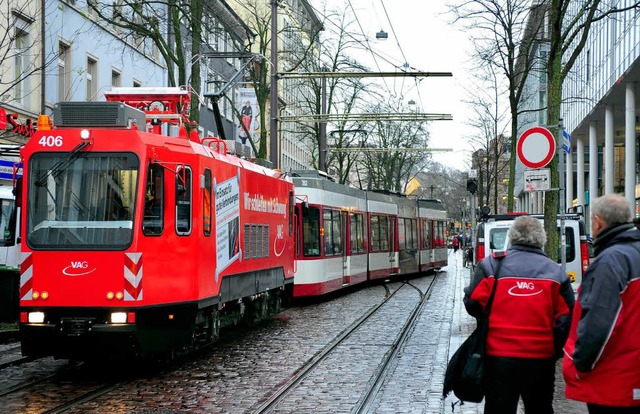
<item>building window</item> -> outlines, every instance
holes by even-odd
[[[69,97],[71,89],[71,54],[70,47],[67,43],[59,42],[58,61],[58,101],[66,101]]]
[[[97,97],[97,85],[98,81],[97,70],[97,61],[93,58],[89,57],[87,58],[86,79],[86,99],[89,101],[95,100]]]
[[[111,81],[111,85],[114,87],[120,87],[121,85],[121,72],[117,70],[113,69],[112,72]]]
[[[15,101],[20,103],[24,103],[23,96],[28,89],[27,81],[28,77],[28,67],[29,65],[27,52],[28,42],[28,34],[21,30],[16,31],[15,43],[15,67],[14,78],[16,83],[14,88],[15,94],[14,93]]]

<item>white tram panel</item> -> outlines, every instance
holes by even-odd
[[[399,273],[404,274],[414,274],[418,272],[419,268],[419,256],[417,214],[417,204],[415,199],[410,199],[403,195],[395,196],[398,206],[398,245],[399,267]]]
[[[428,221],[428,232],[422,232],[422,237],[420,251],[420,270],[425,271],[433,269],[438,269],[446,265],[448,257],[448,251],[446,246],[435,246],[435,234],[437,231],[438,223],[447,223],[447,213],[442,204],[439,200],[434,200],[418,199],[418,215],[420,219]],[[419,225],[424,231],[424,226],[421,222]],[[428,243],[428,247],[424,245]],[[424,239],[429,239],[428,242]]]
[[[319,258],[300,258],[297,263],[295,282],[300,291],[312,291],[320,294],[339,289],[346,285],[350,285],[366,281],[367,271],[367,259],[366,250],[359,254],[352,254],[349,250],[349,235],[347,231],[350,212],[362,214],[364,226],[364,236],[366,241],[366,203],[364,191],[339,184],[324,178],[314,171],[305,173],[295,172],[294,182],[297,203],[305,201],[311,207],[320,207],[324,210],[329,209],[341,212],[341,241],[342,249],[341,253],[334,256],[328,256],[323,253]],[[324,235],[321,246],[324,250]],[[295,177],[304,173],[302,177]],[[309,285],[307,289],[303,285]]]

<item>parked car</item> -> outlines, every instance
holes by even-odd
[[[575,214],[564,214],[566,245],[566,271],[571,280],[574,291],[580,284],[584,273],[589,264],[589,260],[592,256],[586,234],[584,222],[581,215]],[[485,215],[484,220],[478,224],[476,234],[474,264],[478,262],[495,251],[505,251],[508,247],[508,231],[515,218],[523,214],[508,214],[506,215]],[[558,232],[560,232],[561,219],[558,215]],[[543,222],[543,215],[531,215],[538,218]],[[558,263],[561,264],[560,251],[558,257]]]

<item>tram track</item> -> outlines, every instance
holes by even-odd
[[[424,292],[406,280],[397,289],[390,291],[388,284],[384,285],[386,292],[384,300],[378,304],[373,306],[359,318],[346,328],[302,367],[292,375],[290,379],[285,382],[276,390],[256,407],[253,407],[251,411],[255,413],[267,413],[272,411],[283,401],[324,362],[335,353],[337,348],[356,332],[385,306],[390,303],[397,293],[407,286],[417,290],[420,298],[417,305],[413,308],[398,334],[373,375],[366,390],[356,404],[356,412],[365,412],[371,405],[383,384],[391,367],[391,362],[398,356],[398,351],[409,335],[433,287],[435,277],[432,277],[427,288]]]
[[[19,344],[17,345],[8,347],[2,350],[3,357],[0,361],[0,371],[8,367],[21,365],[38,359],[34,357],[23,357],[20,353],[21,348]]]

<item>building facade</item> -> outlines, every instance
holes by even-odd
[[[571,136],[571,154],[562,153],[565,163],[565,206],[581,206],[588,215],[589,199],[611,193],[623,193],[636,209],[636,215],[640,215],[640,187],[638,183],[638,119],[640,112],[637,102],[640,77],[640,12],[637,8],[616,13],[604,19],[594,22],[585,45],[563,85],[563,98],[561,110],[565,129]],[[547,88],[544,62],[548,53],[548,31],[545,26],[538,35],[533,53],[538,56],[528,80],[524,97],[519,106],[519,127],[518,136],[527,129],[537,125],[548,126],[545,109]],[[534,213],[542,213],[544,204],[544,192],[529,193],[524,191],[522,180],[524,166],[518,161],[516,176],[517,209]],[[628,0],[617,0],[608,6],[622,10],[633,3]],[[545,8],[539,8],[539,14],[532,13],[529,20],[536,22],[544,18]],[[571,6],[570,12],[576,13],[579,3]],[[539,0],[538,5],[547,3]]]

